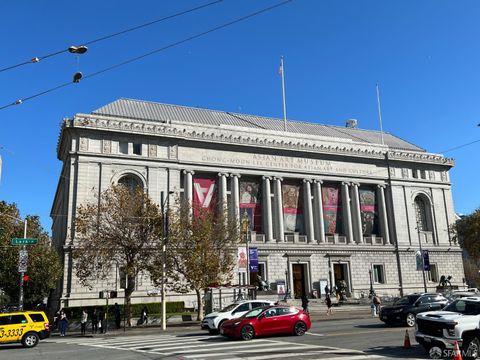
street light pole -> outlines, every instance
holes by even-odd
[[[420,230],[418,218],[417,219],[417,229],[419,245],[421,260],[422,258],[422,272],[424,287],[424,291],[427,292],[426,276],[425,273],[425,266],[423,252],[421,243]]]
[[[23,280],[25,272],[21,271],[20,274],[20,283],[19,302],[19,310],[23,310],[24,299],[24,295]],[[27,236],[27,219],[25,219],[24,222],[24,238],[28,237]],[[22,251],[24,252],[26,251],[26,247],[24,244],[22,247]],[[18,219],[16,220],[20,220],[22,219]]]
[[[162,265],[161,288],[161,293],[162,315],[162,330],[165,331],[166,329],[166,301],[165,297],[166,293],[166,244],[168,235],[167,218],[167,214],[165,210],[165,203],[167,203],[167,212],[169,207],[169,195],[174,193],[172,191],[168,191],[166,199],[165,196],[165,192],[161,190],[161,203],[162,225]]]
[[[370,286],[369,297],[373,297],[375,292],[373,288],[372,275],[372,271],[373,270],[369,269],[369,274]]]

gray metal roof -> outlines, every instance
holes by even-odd
[[[163,122],[175,121],[218,126],[225,125],[279,131],[284,131],[284,123],[283,119],[272,118],[214,110],[189,107],[130,99],[118,99],[92,112],[93,114],[148,121]],[[356,142],[376,144],[381,144],[381,133],[377,131],[359,129],[290,120],[287,120],[287,131],[292,133],[314,135],[349,139]],[[421,151],[425,150],[389,133],[384,133],[384,144],[395,149]]]

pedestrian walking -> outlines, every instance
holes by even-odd
[[[88,314],[86,310],[84,309],[82,309],[81,320],[81,335],[85,335],[86,331],[86,327],[88,319]]]
[[[103,334],[105,331],[104,316],[104,312],[101,308],[98,313],[98,327],[101,334]]]
[[[309,313],[308,307],[309,301],[306,295],[307,294],[303,294],[301,298],[303,311],[307,313]]]
[[[374,295],[372,301],[372,302],[375,307],[376,315],[379,315],[380,313],[381,305],[381,301],[379,297],[375,294]]]
[[[98,313],[96,308],[94,308],[92,312],[91,320],[92,326],[92,334],[96,334],[98,330]]]
[[[66,314],[64,310],[61,310],[60,313],[59,328],[60,332],[60,336],[64,337],[66,333],[68,325],[68,320]]]
[[[146,325],[147,323],[148,325],[148,310],[147,306],[144,306],[142,310],[141,319],[142,317],[142,324]]]
[[[331,294],[327,294],[326,296],[325,303],[327,307],[327,310],[326,315],[328,316],[332,314],[332,301],[330,295]]]
[[[118,303],[115,303],[114,311],[115,315],[115,320],[116,328],[119,329],[120,329],[121,321],[121,312],[120,307]]]

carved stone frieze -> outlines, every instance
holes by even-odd
[[[157,157],[157,145],[155,144],[149,144],[148,151],[149,157]]]
[[[409,173],[407,168],[402,168],[402,178],[408,178],[408,175]]]
[[[82,151],[88,151],[88,138],[81,137],[80,139],[79,146],[79,150]]]
[[[108,140],[104,139],[103,142],[103,153],[106,154],[110,154],[111,152],[111,140]]]
[[[176,145],[171,145],[170,147],[169,145],[169,149],[168,156],[169,154],[169,159],[176,160],[178,159],[178,146]]]

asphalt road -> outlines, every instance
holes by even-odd
[[[309,332],[303,337],[286,336],[256,339],[248,342],[228,340],[220,336],[211,336],[195,327],[184,327],[172,328],[164,334],[159,328],[137,329],[123,333],[82,337],[76,336],[69,336],[62,338],[55,336],[40,343],[35,349],[25,349],[18,345],[0,345],[0,360],[33,360],[38,359],[61,360],[71,360],[84,359],[99,360],[192,359],[216,360],[221,359],[324,359],[383,359],[387,358],[402,359],[425,359],[429,356],[413,340],[413,330],[409,329],[413,349],[402,349],[406,327],[386,327],[376,318],[367,319],[333,320],[323,320],[314,322]]]

